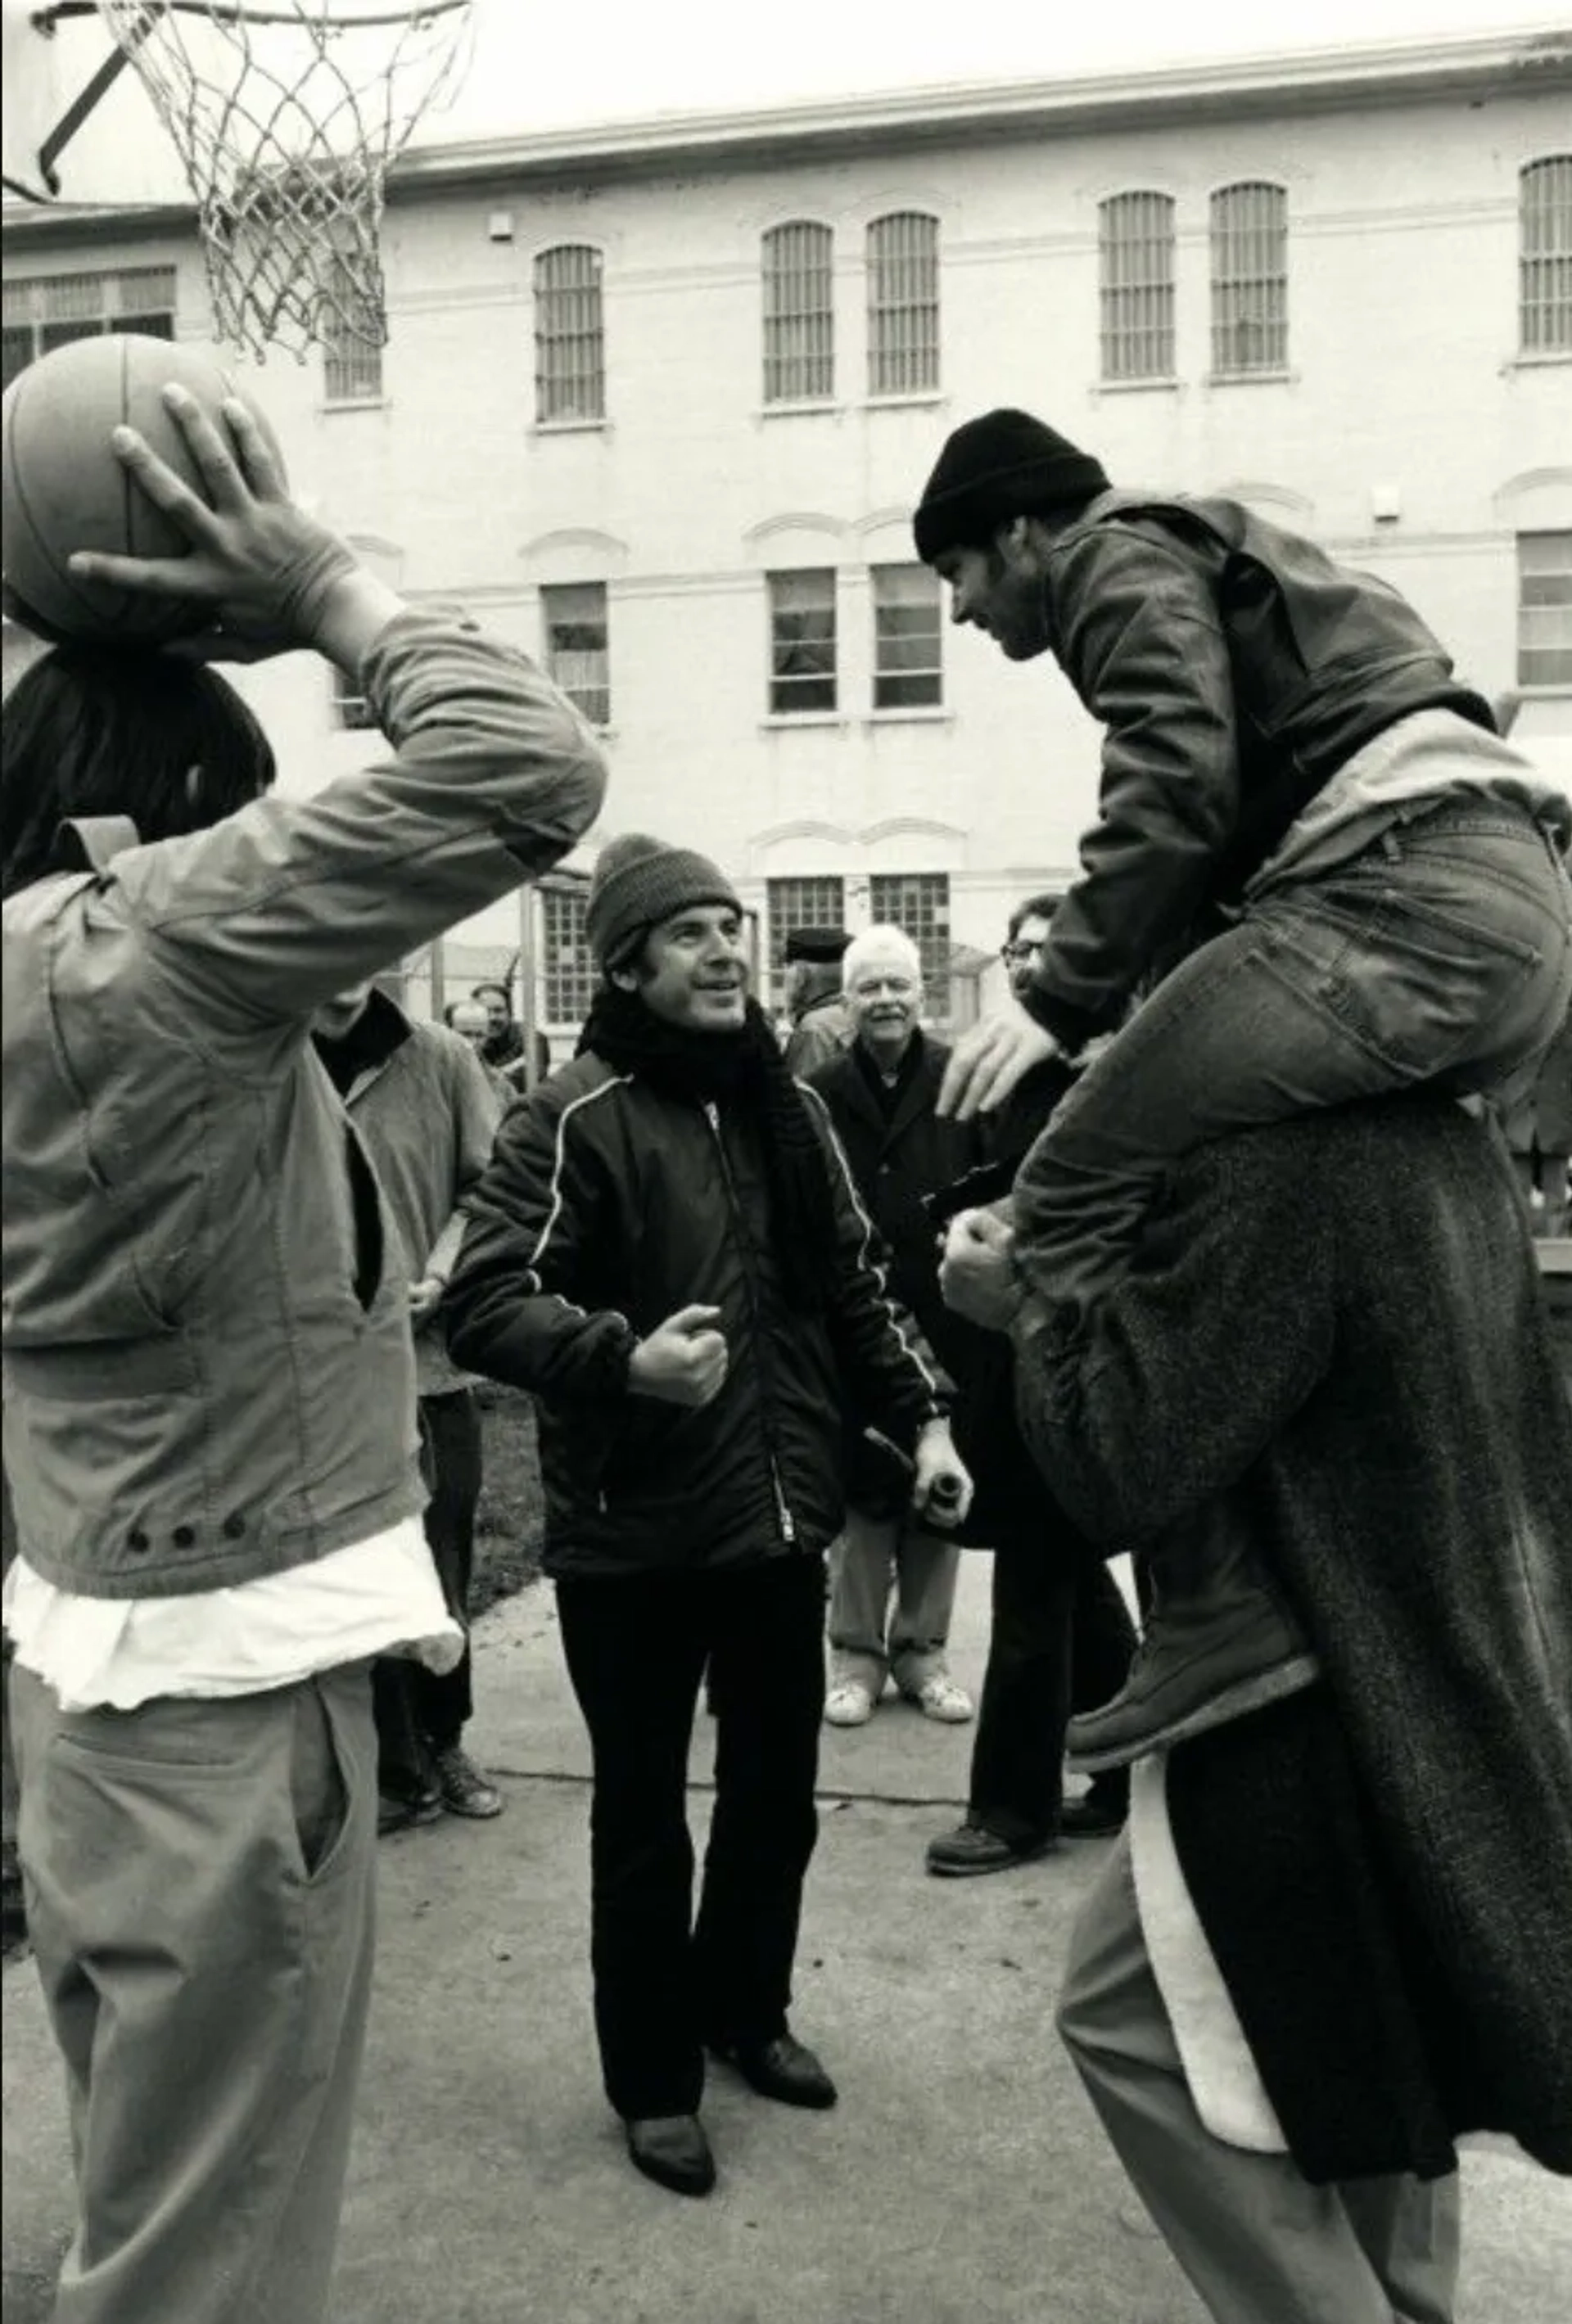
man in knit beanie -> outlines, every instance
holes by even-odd
[[[731,882],[713,862],[693,850],[673,846],[643,834],[626,834],[609,842],[602,850],[591,879],[586,909],[586,935],[596,965],[603,973],[622,966],[639,948],[649,929],[690,906],[720,905],[742,918],[743,908]]]
[[[1082,1070],[1022,1164],[1013,1189],[1013,1263],[1035,1296],[1061,1318],[1085,1317],[1118,1285],[1172,1174],[1189,1151],[1223,1134],[1429,1080],[1456,1095],[1505,1086],[1550,1042],[1572,996],[1572,920],[1563,855],[1572,843],[1572,805],[1498,734],[1490,704],[1457,680],[1444,648],[1397,592],[1232,501],[1113,492],[1098,464],[1031,415],[1005,409],[966,423],[944,445],[914,517],[916,547],[951,589],[953,621],[983,629],[1013,661],[1051,652],[1104,735],[1096,818],[1030,977],[1003,1010],[956,1041],[936,1110],[963,1119],[1002,1103],[1032,1066],[1114,1036]],[[1114,1767],[1311,1684],[1317,1662],[1290,1610],[1247,1560],[1182,1571],[1151,1555],[1153,1596],[1141,1653],[1119,1697],[1071,1724],[1070,1756],[1089,1774]]]
[[[604,2086],[638,2171],[673,2192],[707,2194],[717,2172],[699,2112],[708,2051],[764,2097],[792,2107],[828,2107],[837,2087],[787,2019],[803,1887],[816,1838],[815,1778],[825,1688],[826,1552],[844,1523],[846,1463],[857,1430],[874,1426],[905,1455],[914,1517],[943,1509],[949,1480],[964,1516],[971,1487],[949,1442],[947,1388],[905,1317],[892,1306],[821,1099],[793,1080],[750,986],[745,916],[730,881],[702,853],[630,833],[602,850],[587,903],[587,933],[601,977],[575,1059],[508,1111],[478,1190],[445,1306],[453,1360],[529,1391],[536,1400],[546,1503],[543,1566],[555,1583],[563,1653],[592,1743],[591,1879],[595,2010]],[[717,1723],[716,1795],[697,1911],[684,1792],[689,1738],[706,1667]]]

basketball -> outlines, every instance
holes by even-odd
[[[216,417],[236,383],[214,352],[143,335],[104,333],[56,348],[25,368],[5,392],[0,469],[5,581],[23,606],[63,636],[94,641],[155,641],[197,631],[210,618],[204,609],[141,595],[71,575],[67,559],[79,549],[155,558],[181,557],[190,546],[117,460],[109,443],[112,429],[124,422],[138,429],[156,453],[204,498],[202,484],[178,424],[163,406],[161,391],[169,383],[182,384]],[[264,434],[276,457],[276,442],[264,422]]]

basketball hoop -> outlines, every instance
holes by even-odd
[[[198,204],[207,270],[219,335],[261,357],[274,345],[303,356],[311,344],[383,346],[387,337],[379,236],[388,169],[422,114],[452,96],[467,60],[472,0],[97,0],[99,14],[141,80],[177,151]]]

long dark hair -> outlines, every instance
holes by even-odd
[[[69,817],[129,816],[143,841],[156,841],[208,827],[270,788],[276,770],[272,749],[257,719],[230,683],[213,669],[142,648],[73,644],[56,648],[29,666],[5,701],[0,780],[0,892],[8,897],[53,870],[58,827]]]

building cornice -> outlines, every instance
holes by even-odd
[[[1572,32],[1543,29],[1320,49],[1068,78],[948,85],[707,113],[666,113],[643,119],[430,144],[406,150],[389,177],[389,200],[395,204],[433,193],[534,183],[559,186],[771,166],[1174,124],[1410,105],[1442,98],[1469,104],[1572,88]],[[18,243],[74,240],[84,233],[178,231],[192,223],[195,206],[29,205],[6,201],[4,231]]]

